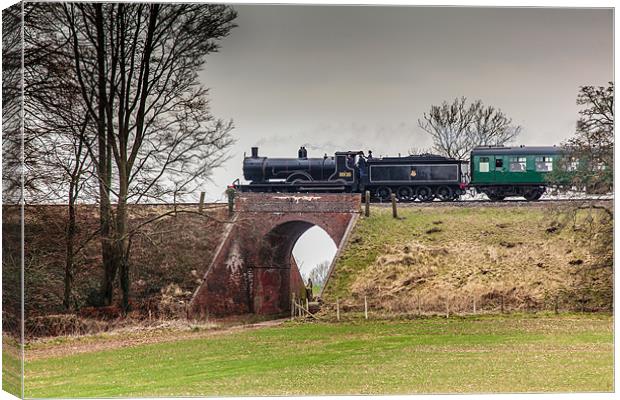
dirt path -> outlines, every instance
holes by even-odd
[[[203,326],[196,330],[188,325],[165,325],[148,329],[141,328],[125,329],[93,335],[89,335],[46,339],[30,343],[26,345],[25,355],[26,361],[48,358],[57,357],[122,348],[155,343],[162,343],[190,339],[196,339],[227,334],[254,329],[277,326],[289,319],[284,319],[265,321],[257,323],[223,327],[215,325]]]

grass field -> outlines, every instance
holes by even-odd
[[[417,393],[530,392],[613,391],[613,349],[612,316],[600,314],[562,315],[523,315],[450,318],[431,318],[395,321],[364,321],[341,323],[299,323],[287,322],[280,326],[208,336],[185,339],[174,342],[157,343],[78,354],[39,356],[30,361],[26,350],[26,397],[76,397],[212,395],[380,394]],[[28,349],[40,352],[58,345],[59,340],[30,344]]]
[[[7,335],[2,337],[2,388],[3,390],[12,394],[17,397],[21,397],[21,362],[19,342],[12,337]]]

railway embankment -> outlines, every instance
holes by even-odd
[[[363,310],[365,301],[371,311],[380,314],[404,313],[408,314],[485,313],[520,311],[610,311],[612,302],[613,284],[612,272],[613,248],[610,242],[612,235],[611,202],[595,203],[593,209],[582,203],[566,202],[509,204],[487,202],[483,208],[480,204],[420,205],[399,208],[399,219],[393,219],[391,209],[372,205],[370,217],[361,217],[347,245],[338,259],[323,293],[326,313],[338,302],[340,310]]]

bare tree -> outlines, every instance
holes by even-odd
[[[50,23],[48,9],[28,2],[24,7],[24,136],[28,138],[36,150],[36,164],[27,162],[29,179],[31,186],[26,197],[27,203],[53,203],[58,202],[66,204],[65,235],[64,293],[63,300],[65,309],[69,310],[72,302],[73,275],[77,253],[86,243],[75,243],[78,231],[77,216],[77,203],[83,191],[87,190],[92,182],[92,164],[87,150],[89,141],[93,138],[92,118],[87,112],[74,74],[69,73],[73,64],[72,55],[67,40],[59,39],[56,26]]]
[[[581,86],[577,98],[577,104],[583,106],[577,122],[575,135],[562,145],[563,154],[558,167],[547,178],[557,189],[574,197],[575,191],[591,194],[601,194],[613,191],[614,103],[614,83],[610,81],[607,87]],[[571,230],[578,233],[581,243],[576,243],[582,247],[591,249],[589,259],[576,267],[573,282],[568,282],[566,290],[569,297],[581,303],[581,308],[611,308],[613,303],[613,242],[614,220],[613,206],[611,202],[576,199],[565,207],[559,207],[555,212],[555,220],[558,228]]]
[[[610,82],[608,87],[581,86],[576,103],[585,107],[579,112],[580,116],[576,129],[576,136],[569,141],[567,147],[578,153],[572,155],[579,160],[583,159],[588,170],[589,182],[584,182],[586,187],[596,192],[608,192],[613,189],[614,149],[614,83]]]
[[[613,146],[614,116],[614,82],[609,82],[609,86],[581,86],[577,99],[577,104],[586,107],[579,112],[580,117],[577,123],[577,138],[588,145],[591,149],[597,149],[596,156],[603,162],[609,162],[610,151]]]
[[[471,138],[472,148],[476,146],[497,146],[512,142],[518,136],[522,129],[520,125],[513,125],[512,119],[506,116],[501,110],[491,106],[485,107],[479,99],[475,104],[476,109],[471,128]]]
[[[235,12],[228,6],[191,4],[183,5],[103,3],[69,3],[65,4],[39,4],[45,9],[51,26],[57,27],[53,37],[71,52],[72,63],[69,71],[77,85],[81,105],[90,121],[86,130],[89,136],[83,143],[93,165],[97,182],[104,277],[102,284],[103,303],[111,304],[115,278],[118,271],[123,297],[123,307],[127,310],[129,303],[129,265],[132,229],[128,226],[128,203],[154,199],[177,199],[193,190],[207,179],[211,170],[221,164],[232,141],[230,134],[232,123],[216,119],[211,115],[207,98],[208,90],[198,82],[198,72],[204,64],[205,55],[218,49],[218,43],[234,26]]]
[[[411,147],[408,151],[408,155],[412,156],[423,155],[432,154],[432,149],[428,148],[415,147]]]
[[[560,165],[548,177],[551,185],[563,192],[572,191],[585,192],[591,194],[602,194],[611,192],[613,188],[613,164],[614,131],[613,124],[614,114],[613,107],[614,85],[611,81],[607,87],[581,86],[577,98],[577,104],[584,106],[576,125],[576,134],[571,138],[562,144],[563,156],[560,161]]]
[[[17,4],[2,11],[2,21],[3,25],[2,38],[2,115],[3,179],[3,204],[19,204],[22,194],[22,161],[21,157],[23,147],[21,127],[22,97],[21,75],[22,71],[22,34],[21,4]]]
[[[424,112],[423,120],[418,120],[418,126],[431,135],[433,139],[433,149],[445,156],[458,159],[465,157],[471,144],[470,126],[473,121],[476,109],[474,105],[467,106],[465,97],[455,99],[451,104],[445,101],[439,106],[432,106],[428,114]]]
[[[316,265],[309,273],[308,278],[312,281],[314,285],[322,287],[325,283],[330,266],[330,262],[326,260]]]
[[[423,118],[418,120],[419,127],[430,134],[433,140],[433,150],[444,156],[463,160],[468,159],[470,151],[476,146],[491,145],[502,145],[511,141],[519,134],[521,127],[512,125],[512,120],[505,115],[501,110],[491,106],[485,107],[480,99],[468,105],[466,97],[456,98],[451,104],[445,101],[439,106],[431,106],[429,113],[424,113]]]
[[[90,117],[87,113],[79,112],[79,104],[74,93],[69,92],[70,85],[59,85],[63,90],[56,90],[57,101],[44,101],[40,98],[26,97],[25,105],[26,115],[24,126],[25,135],[30,137],[37,148],[38,159],[36,196],[28,199],[30,203],[43,202],[63,202],[67,207],[65,226],[65,244],[64,293],[63,302],[66,309],[70,309],[71,305],[74,264],[77,253],[86,243],[76,243],[77,227],[77,205],[82,192],[91,190],[93,173],[91,161],[87,151],[87,140],[89,140]],[[46,79],[50,79],[51,75],[46,73]]]
[[[13,336],[13,340],[5,340],[6,345],[15,352],[17,346],[12,344],[21,341],[21,308],[23,296],[22,286],[23,278],[22,271],[23,249],[21,245],[23,221],[20,204],[22,200],[22,143],[21,124],[22,102],[21,81],[22,65],[21,61],[22,41],[21,4],[19,3],[2,10],[2,185],[2,290],[2,328],[3,332]],[[21,362],[11,370],[7,364],[7,372],[13,372],[17,377],[21,371]]]

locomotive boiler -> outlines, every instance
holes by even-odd
[[[308,158],[305,148],[300,148],[297,158],[277,158],[259,157],[257,147],[252,147],[251,157],[245,157],[243,164],[243,172],[245,180],[257,183],[269,183],[282,182],[293,183],[319,181],[327,181],[334,177],[336,169],[336,162],[334,158],[326,155],[321,158]]]

